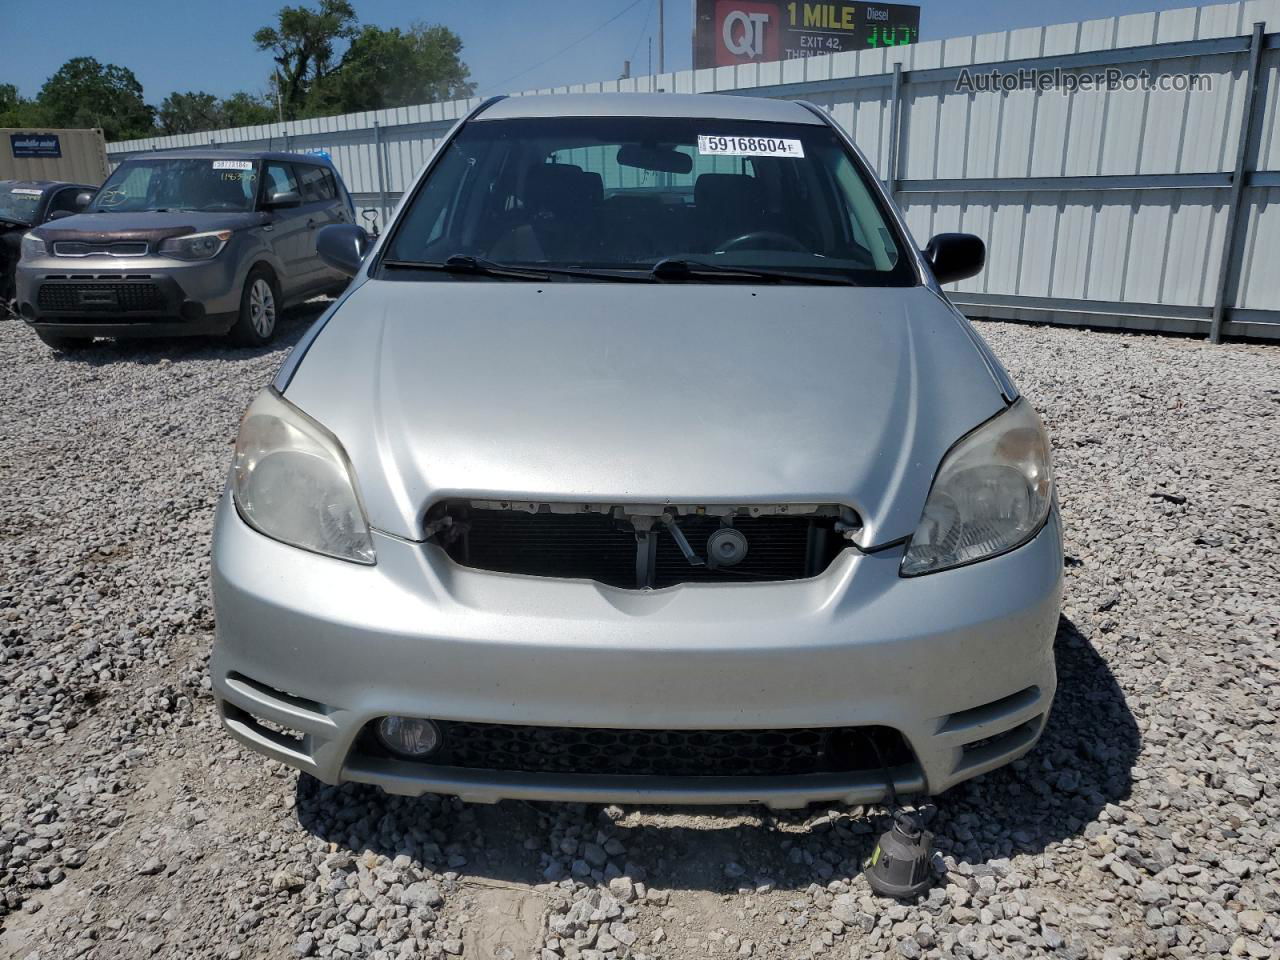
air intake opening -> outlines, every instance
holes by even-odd
[[[820,575],[849,544],[849,537],[861,528],[856,514],[847,507],[814,504],[625,506],[601,504],[562,504],[491,501],[445,501],[429,510],[425,526],[426,539],[443,547],[452,560],[464,566],[496,572],[569,579],[587,579],[626,589],[660,588],[686,583],[739,583],[796,580]]]

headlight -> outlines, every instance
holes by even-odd
[[[944,457],[929,493],[920,522],[901,563],[901,575],[913,576],[958,566],[1007,552],[1029,541],[1042,528],[1052,504],[1052,474],[1049,442],[1039,417],[1024,399],[1019,401],[960,440]]]
[[[20,259],[31,259],[47,255],[47,247],[44,240],[35,236],[28,232],[22,237],[20,247]]]
[[[368,523],[361,504],[352,468],[341,445],[332,434],[269,387],[252,402],[240,426],[232,472],[233,498],[241,517],[261,533],[288,544],[331,557],[369,565],[376,561]]]
[[[231,236],[231,231],[223,230],[168,238],[161,241],[158,248],[158,254],[184,260],[202,260],[214,258],[225,246]]]

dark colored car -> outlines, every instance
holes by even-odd
[[[97,187],[92,185],[46,180],[0,180],[0,311],[9,306],[14,297],[15,270],[20,256],[20,239],[29,230],[59,216],[67,216],[79,212],[90,200]]]
[[[319,259],[315,237],[324,225],[356,223],[350,197],[329,160],[310,154],[214,150],[173,151],[131,157],[113,172],[83,213],[31,230],[23,240],[17,276],[17,298],[21,314],[45,343],[60,351],[86,345],[94,338],[162,335],[231,334],[238,342],[252,345],[268,342],[275,330],[279,311],[314,296],[343,290],[349,278]]]

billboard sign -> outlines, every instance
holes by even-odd
[[[920,7],[915,5],[835,2],[805,2],[801,0],[696,0],[695,68],[701,68],[797,58],[913,43],[918,39]]]
[[[61,158],[62,154],[59,135],[55,134],[43,133],[12,133],[10,137],[12,157],[17,158]]]

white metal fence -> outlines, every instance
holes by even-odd
[[[1010,31],[798,60],[689,71],[533,91],[539,93],[638,91],[723,92],[809,100],[824,108],[849,131],[892,188],[918,242],[948,229],[976,233],[988,242],[989,267],[977,277],[951,286],[951,297],[968,315],[1280,339],[1280,0],[1247,1]],[[362,206],[373,206],[385,218],[448,129],[479,101],[465,100],[203,133],[113,143],[107,149],[113,163],[138,152],[215,144],[250,149],[325,150]],[[1110,70],[1148,73],[1151,83],[1138,89],[1058,88],[979,89],[981,75],[1058,69],[1065,79]]]

